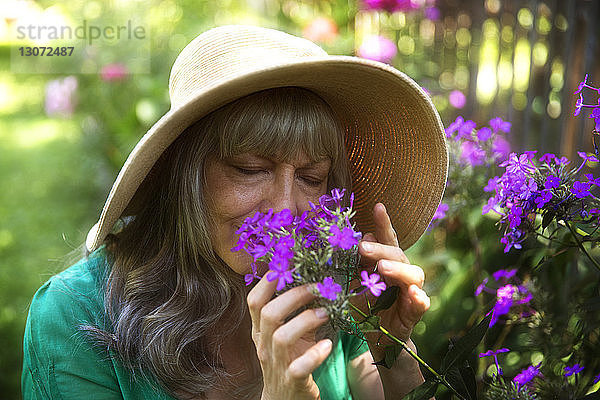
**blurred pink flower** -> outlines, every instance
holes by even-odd
[[[498,156],[500,160],[504,160],[508,158],[510,151],[510,143],[502,137],[500,136],[496,136],[493,141],[492,146],[492,152]]]
[[[78,86],[78,82],[75,76],[68,76],[64,78],[52,80],[47,83],[45,89],[45,111],[48,116],[61,116],[68,117],[73,114],[76,102],[75,94]]]
[[[466,103],[466,98],[465,96],[461,91],[457,90],[453,90],[449,95],[449,101],[452,106],[459,109],[464,107]]]
[[[335,22],[331,18],[325,17],[319,17],[313,20],[312,20],[310,24],[305,27],[302,34],[306,38],[312,41],[325,42],[330,43],[337,38],[338,34],[338,28]]]
[[[362,44],[358,50],[359,57],[365,58],[386,63],[390,63],[391,61],[397,53],[397,49],[396,45],[393,41],[382,36],[374,35],[373,36],[369,36],[363,40]]]
[[[440,10],[436,7],[426,7],[424,11],[425,18],[426,18],[432,21],[435,21],[440,19],[441,14]]]
[[[366,9],[373,10],[384,10],[389,12],[400,11],[409,11],[420,8],[418,2],[410,0],[363,0]]]
[[[128,72],[128,68],[124,64],[118,63],[114,63],[112,64],[108,64],[102,67],[100,74],[102,81],[116,81],[123,80],[127,76]]]

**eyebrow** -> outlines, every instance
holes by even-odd
[[[249,153],[240,153],[227,158],[231,160],[235,160],[240,161],[244,157],[249,157],[254,159],[258,159],[270,162],[281,162],[284,160],[279,160],[274,157],[266,156]],[[304,164],[296,166],[299,169],[307,169],[312,167],[316,167],[329,168],[331,164],[331,158],[325,158],[315,161],[307,160]]]

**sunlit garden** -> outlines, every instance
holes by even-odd
[[[168,76],[177,54],[198,34],[221,24],[250,24],[278,29],[313,41],[330,54],[351,55],[388,63],[414,79],[432,99],[444,125],[450,161],[444,198],[424,236],[405,254],[426,272],[425,288],[432,305],[412,332],[425,382],[407,397],[413,399],[539,399],[591,399],[600,396],[600,154],[600,51],[599,2],[592,0],[557,1],[477,0],[312,0],[194,1],[190,0],[88,1],[2,0],[0,12],[0,216],[0,398],[20,399],[24,331],[29,303],[39,286],[80,258],[87,233],[96,221],[116,175],[139,138],[169,109]],[[130,48],[106,47],[83,56],[76,68],[67,65],[45,70],[42,60],[35,67],[16,63],[14,29],[26,19],[49,25],[121,23],[134,14],[149,31],[147,59],[133,58]],[[377,320],[365,315],[364,330],[380,330]],[[389,348],[392,360],[403,346]]]

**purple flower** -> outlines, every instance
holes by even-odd
[[[491,192],[497,190],[498,185],[499,181],[499,177],[497,176],[492,177],[494,178],[489,179],[487,185],[482,189],[486,192]]]
[[[500,315],[508,314],[513,304],[513,295],[516,290],[515,286],[508,284],[497,289],[497,299],[493,309],[492,317],[489,326],[492,327],[497,322]]]
[[[457,141],[464,138],[468,138],[472,137],[473,130],[477,127],[475,122],[471,120],[467,120],[458,128],[458,132],[456,137],[455,138],[456,142]]]
[[[502,160],[506,159],[508,156],[510,152],[510,144],[507,140],[500,136],[496,136],[493,141],[492,146],[492,150],[495,155]]]
[[[269,220],[266,224],[270,229],[274,230],[278,230],[284,227],[289,225],[293,222],[294,218],[291,213],[290,209],[284,209],[279,212],[273,215],[270,221]]]
[[[591,114],[590,113],[589,118],[593,118],[595,121],[595,131],[600,132],[600,107],[594,107]]]
[[[477,136],[478,140],[482,141],[486,141],[491,138],[492,134],[492,130],[491,129],[487,127],[483,127],[477,131]]]
[[[330,226],[329,233],[332,235],[327,239],[332,246],[336,246],[341,248],[347,250],[358,244],[358,239],[360,238],[360,234],[356,233],[352,228],[344,227],[342,231],[337,225]]]
[[[477,146],[477,144],[471,141],[467,140],[461,144],[461,149],[460,160],[474,166],[483,164],[485,160],[486,156],[485,150]]]
[[[254,280],[255,278],[260,279],[260,276],[257,275],[257,267],[255,262],[252,262],[251,265],[252,273],[246,274],[245,277],[244,276],[246,286],[251,284]]]
[[[288,269],[289,265],[289,259],[281,257],[274,255],[272,259],[269,263],[270,269],[267,274],[267,280],[272,281],[278,279],[277,287],[276,290],[279,291],[283,289],[287,283],[293,283],[293,277],[291,271]]]
[[[509,211],[508,215],[509,227],[510,228],[514,228],[518,227],[521,223],[523,214],[523,208],[518,206],[513,206]]]
[[[559,187],[560,183],[560,179],[557,177],[553,175],[548,175],[544,184],[544,186],[546,189],[550,189]]]
[[[570,377],[568,376],[579,374],[584,368],[584,367],[578,364],[574,364],[574,365],[570,367],[568,366],[564,367],[564,372],[565,377]]]
[[[529,199],[530,196],[531,198],[532,193],[538,190],[537,184],[533,178],[528,178],[527,183],[523,183],[521,187],[521,192],[519,196],[521,199],[525,200]]]
[[[436,7],[429,7],[425,8],[424,13],[425,18],[431,20],[431,21],[435,21],[440,19],[441,14],[440,10]]]
[[[488,280],[488,278],[484,278],[484,279],[480,285],[478,285],[475,291],[475,296],[479,296],[482,292],[485,288],[486,289],[485,285],[487,284]]]
[[[533,169],[529,163],[529,158],[527,154],[522,154],[518,156],[514,152],[510,154],[509,159],[500,164],[501,167],[506,167],[506,171],[512,174],[527,173],[532,171]]]
[[[560,166],[561,165],[567,166],[566,165],[570,164],[570,162],[566,157],[562,156],[560,159],[556,159],[555,162],[555,163]]]
[[[414,3],[410,0],[363,0],[364,3],[367,9],[376,10],[384,10],[389,12],[400,11],[410,11],[419,8],[418,4]]]
[[[453,90],[449,95],[449,102],[453,107],[458,109],[463,108],[466,103],[466,98],[464,94],[461,91],[457,90]]]
[[[580,92],[579,97],[576,101],[575,107],[574,116],[578,116],[581,111],[581,109],[583,105],[583,98],[581,93]]]
[[[330,300],[334,302],[337,298],[337,294],[342,291],[342,287],[334,281],[332,277],[325,277],[322,283],[317,283],[316,286],[321,296]]]
[[[540,156],[540,161],[549,164],[552,160],[556,160],[556,156],[554,154],[550,153],[545,153],[541,158]]]
[[[380,278],[380,275],[375,273],[370,275],[364,269],[361,273],[361,279],[362,277],[361,283],[366,289],[370,290],[373,295],[377,297],[380,296],[381,292],[386,289],[386,284],[383,282],[379,282]]]
[[[507,348],[502,348],[500,349],[495,351],[491,350],[486,351],[488,352],[481,353],[479,354],[479,358],[495,355],[511,351]]]
[[[600,373],[594,377],[593,384],[595,384],[599,382],[600,380]]]
[[[583,81],[579,83],[577,90],[572,94],[580,94],[584,87],[588,86],[587,83],[588,74],[586,74]]]
[[[551,200],[553,196],[550,190],[543,190],[534,200],[538,209],[540,209]]]
[[[479,354],[479,358],[490,356],[494,357],[495,364],[499,375],[502,375],[503,373],[502,369],[499,364],[497,359],[497,355],[503,353],[511,351],[507,348],[502,348],[495,351],[491,350],[486,351],[488,352],[481,353]]]
[[[482,215],[484,215],[488,213],[489,211],[493,210],[495,211],[494,207],[497,205],[497,199],[494,197],[492,197],[488,199],[488,203],[487,204],[483,206],[482,213]]]
[[[512,247],[517,248],[515,249],[520,249],[522,248],[521,244],[517,240],[522,236],[522,232],[517,229],[512,229],[511,231],[501,238],[500,242],[504,244],[505,244],[504,253],[505,253],[509,252]]]
[[[395,43],[389,39],[382,36],[373,35],[365,38],[358,50],[359,57],[365,58],[385,63],[390,63],[397,53],[397,48]]]
[[[584,162],[590,161],[594,162],[598,162],[599,161],[597,157],[593,154],[589,154],[584,152],[577,152],[578,155],[584,159]]]
[[[494,132],[495,133],[502,131],[507,133],[510,132],[511,128],[511,123],[507,121],[502,120],[502,118],[498,117],[496,117],[489,121],[490,126]]]
[[[450,124],[445,130],[446,136],[449,138],[461,127],[464,122],[464,118],[462,116],[458,116],[455,121]]]
[[[447,212],[449,208],[448,204],[442,203],[440,203],[433,217],[432,221],[437,219],[441,219],[445,217]]]
[[[539,365],[534,366],[532,365],[525,369],[520,372],[520,373],[512,380],[518,384],[518,389],[529,384],[536,376],[541,375],[541,373],[539,370],[541,363],[537,364]]]
[[[584,198],[591,195],[590,191],[589,191],[591,186],[589,182],[585,182],[575,181],[573,184],[573,189],[572,187],[571,192],[578,198]]]
[[[497,281],[502,278],[508,281],[508,280],[516,275],[517,270],[515,269],[507,270],[501,269],[493,273],[493,278]]]
[[[598,186],[600,186],[600,177],[598,178],[594,178],[593,174],[589,173],[584,176],[588,179],[589,183]]]

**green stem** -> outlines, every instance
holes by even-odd
[[[408,354],[416,360],[432,374],[434,375],[437,380],[443,384],[448,388],[457,396],[462,400],[465,400],[465,398],[453,388],[449,382],[441,375],[431,367],[422,359],[402,340],[397,338],[386,329],[383,327],[378,325],[378,330],[392,340],[401,346],[405,350],[409,353]],[[351,303],[349,303],[352,308],[356,311],[364,318],[370,317],[368,315],[358,308]]]
[[[576,233],[569,222],[565,221],[565,224],[568,228],[575,240],[578,246],[582,251],[592,262],[596,268],[600,271],[600,265],[597,261],[593,259],[589,253],[587,251],[579,239]]]

